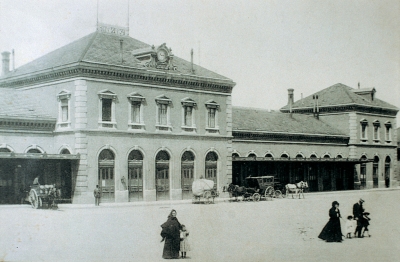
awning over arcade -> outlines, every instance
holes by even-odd
[[[48,159],[49,160],[79,160],[80,158],[80,154],[72,155],[74,154],[56,154],[36,153],[19,153],[9,152],[3,153],[4,152],[0,153],[0,159],[33,159],[40,160],[38,159],[44,160]]]
[[[347,158],[283,158],[261,157],[233,157],[232,161],[237,162],[296,162],[300,163],[309,162],[335,163],[352,163],[357,164],[364,163],[373,162],[373,159],[369,159]]]

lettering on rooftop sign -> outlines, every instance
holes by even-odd
[[[98,31],[102,33],[115,35],[122,36],[128,36],[129,34],[129,28],[121,27],[105,24],[99,23],[97,29]]]

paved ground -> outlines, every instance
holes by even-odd
[[[193,249],[188,255],[190,261],[398,261],[398,250],[400,243],[400,231],[399,226],[400,210],[399,206],[400,190],[375,190],[313,194],[308,194],[305,199],[286,199],[256,202],[220,202],[211,205],[165,202],[161,204],[145,206],[141,205],[91,206],[62,205],[59,210],[35,210],[27,206],[0,206],[0,261],[162,261],[161,257],[163,245],[160,241],[160,226],[166,219],[172,207],[177,210],[180,222],[186,224],[191,233],[189,239]],[[328,211],[333,200],[340,201],[340,207],[343,218],[351,213],[352,205],[361,197],[366,200],[365,207],[371,214],[370,238],[346,240],[342,243],[326,243],[318,239],[317,235],[328,220]]]

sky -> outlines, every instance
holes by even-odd
[[[97,21],[129,27],[131,37],[155,46],[165,43],[171,48],[174,55],[190,61],[190,49],[194,49],[194,62],[233,80],[236,84],[232,94],[233,105],[277,110],[287,104],[287,89],[293,88],[295,101],[339,82],[356,89],[359,81],[361,88],[376,87],[376,97],[400,108],[400,0],[325,0],[171,0],[0,0],[0,52],[15,50],[15,68],[95,31]],[[396,120],[400,125],[400,112]]]

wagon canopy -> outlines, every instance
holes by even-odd
[[[205,179],[197,179],[199,180],[194,180],[192,186],[192,191],[193,195],[197,196],[201,196],[204,192],[205,191],[213,189],[214,185],[214,181]]]

